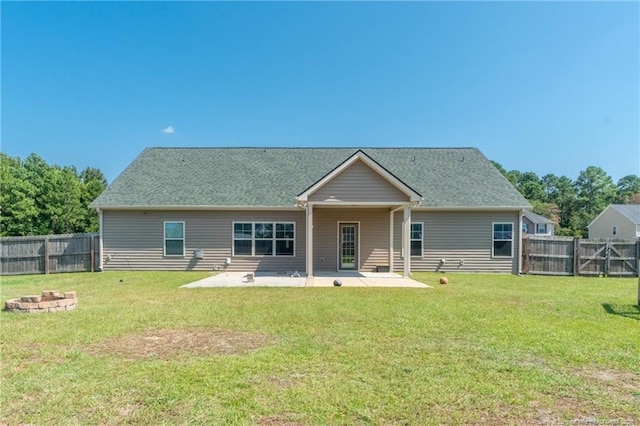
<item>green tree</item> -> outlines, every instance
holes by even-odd
[[[46,180],[51,167],[46,162],[43,158],[33,152],[23,162],[26,172],[25,179],[33,185],[36,189],[34,196],[34,204],[39,214],[34,223],[34,228],[31,234],[42,235],[51,234],[52,230],[50,225],[50,221],[47,215],[46,194],[47,189]]]
[[[610,176],[608,176],[604,170],[598,167],[590,166],[585,170],[580,173],[575,183],[575,187],[577,192],[577,207],[572,219],[572,226],[574,230],[579,231],[586,235],[588,223],[608,205],[616,200],[617,196],[617,189]]]
[[[86,211],[81,202],[82,186],[74,167],[64,167],[54,166],[49,169],[45,178],[45,186],[46,190],[43,195],[43,200],[45,204],[44,215],[49,225],[50,233],[58,234],[63,233],[72,233],[84,231],[83,224],[85,220]]]
[[[19,159],[0,153],[0,180],[1,184],[0,193],[0,236],[26,235],[33,234],[37,228],[36,224],[39,216],[35,201],[37,189],[27,178],[27,171]]]
[[[95,199],[106,187],[106,179],[99,169],[87,168],[80,175],[74,167],[49,166],[38,154],[31,154],[24,161],[0,153],[0,236],[13,236],[61,233],[94,232],[98,230],[98,221],[96,212],[88,208],[89,203]]]
[[[99,169],[93,168],[87,168],[81,172],[80,177],[83,186],[82,189],[81,201],[86,210],[84,225],[85,232],[95,232],[99,231],[99,223],[98,216],[96,211],[88,208],[89,204],[99,196],[103,192],[107,185],[107,180],[104,175]]]
[[[617,202],[623,204],[634,204],[640,194],[640,178],[636,175],[627,175],[620,179],[616,185],[618,193],[618,198]]]
[[[521,194],[530,201],[535,201],[546,202],[546,196],[542,182],[534,172],[527,172],[525,173],[520,173],[517,177],[515,185]]]

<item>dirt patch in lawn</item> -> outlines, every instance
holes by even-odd
[[[190,356],[200,356],[242,354],[258,349],[268,344],[270,340],[269,336],[257,333],[252,333],[227,330],[203,328],[171,328],[165,329],[150,330],[139,334],[130,334],[110,339],[90,345],[84,350],[91,355],[117,355],[129,360],[154,359],[170,360],[177,357]]]
[[[302,421],[304,417],[298,413],[284,413],[275,415],[263,416],[257,419],[256,425],[263,426],[301,426],[307,424]]]
[[[616,393],[626,400],[636,402],[640,402],[640,376],[628,371],[619,371],[610,369],[586,368],[575,370],[576,375],[605,389],[609,393]]]

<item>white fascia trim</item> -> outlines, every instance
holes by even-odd
[[[399,190],[408,196],[412,202],[421,202],[422,198],[420,194],[417,193],[401,181],[372,160],[363,151],[358,151],[348,159],[305,191],[295,199],[299,202],[303,202],[308,201],[308,197],[357,161],[361,160],[367,165],[393,185]]]
[[[412,204],[408,202],[402,203],[376,202],[355,202],[333,201],[321,201],[310,203],[315,207],[321,206],[322,207],[388,207],[390,208],[398,206],[399,210],[407,206],[411,206]]]
[[[104,206],[97,208],[103,210],[132,210],[155,211],[177,210],[182,211],[196,210],[203,211],[209,210],[210,211],[227,211],[231,210],[235,211],[239,210],[256,211],[254,210],[269,211],[299,211],[304,209],[298,206],[282,207],[284,206],[204,206],[186,206],[182,205],[178,206],[170,206],[172,205],[162,206],[151,205],[149,206]]]
[[[520,211],[527,208],[522,206],[490,207],[473,207],[469,206],[467,207],[463,206],[459,207],[431,207],[421,205],[412,208],[415,210],[420,211]]]

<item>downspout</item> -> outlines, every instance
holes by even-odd
[[[523,245],[522,224],[523,220],[524,210],[520,210],[519,214],[518,227],[518,237],[519,235],[518,242],[518,275],[522,275],[522,259],[523,255],[522,252]]]
[[[103,213],[102,209],[98,208],[97,207],[97,211],[99,218],[99,271],[103,272],[104,268],[104,255],[103,232]]]
[[[411,205],[407,205],[403,207],[404,212],[403,233],[403,250],[404,254],[403,263],[403,278],[409,278],[410,272],[411,255],[410,248],[410,240],[411,218]]]

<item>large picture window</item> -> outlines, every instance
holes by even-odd
[[[423,223],[411,223],[411,232],[410,236],[411,256],[414,257],[423,257]]]
[[[513,257],[513,223],[493,223],[493,250],[492,257]]]
[[[287,222],[237,222],[233,224],[233,256],[294,256],[295,224]]]
[[[166,221],[164,224],[164,252],[165,256],[184,256],[185,248],[185,223],[180,221]]]

